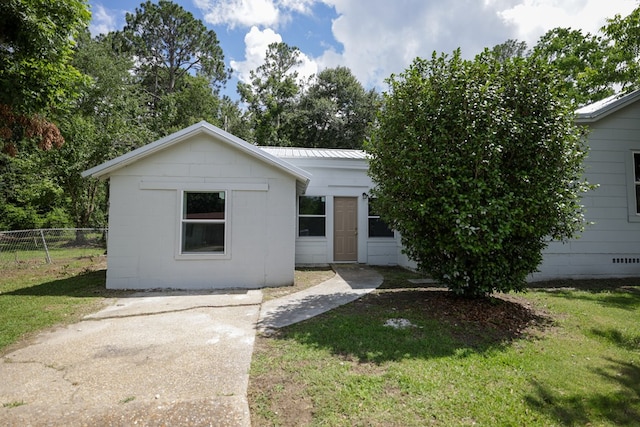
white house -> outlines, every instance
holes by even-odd
[[[211,125],[201,122],[86,171],[82,175],[110,180],[110,189],[107,288],[116,289],[180,288],[185,289],[228,288],[251,288],[292,284],[294,275],[297,196],[304,193],[311,177],[309,173]]]
[[[258,147],[241,140],[204,121],[84,172],[83,176],[110,179],[110,195],[107,288],[153,288],[255,288],[293,283],[294,266],[352,262],[380,265],[415,266],[403,255],[399,236],[387,227],[370,207],[369,192],[374,184],[367,173],[368,165],[365,153],[359,150]],[[590,128],[588,143],[590,151],[585,164],[587,180],[600,186],[583,198],[589,225],[580,238],[565,243],[551,242],[544,254],[544,261],[530,279],[621,277],[640,276],[640,105],[639,91],[625,96],[616,96],[578,110],[577,122]]]
[[[110,180],[107,288],[115,289],[181,288],[186,289],[229,288],[252,288],[292,284],[295,265],[313,265],[343,262],[355,262],[382,265],[395,265],[406,261],[400,250],[399,238],[369,209],[368,196],[372,183],[367,174],[367,162],[364,152],[357,150],[341,150],[256,147],[204,121],[86,171],[82,175]]]
[[[589,153],[585,163],[585,174],[590,183],[597,184],[598,188],[586,194],[583,198],[586,219],[594,224],[587,226],[581,237],[565,243],[551,242],[544,255],[544,260],[539,268],[539,272],[532,275],[532,281],[559,278],[635,277],[640,276],[640,101],[640,90],[630,94],[614,96],[577,110],[577,123],[589,127],[588,139]]]

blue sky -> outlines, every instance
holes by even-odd
[[[303,53],[303,63],[298,71],[301,76],[308,76],[328,67],[347,66],[366,88],[385,89],[384,79],[407,68],[415,56],[430,57],[433,51],[449,53],[460,46],[464,57],[472,57],[483,49],[511,39],[524,40],[531,46],[550,28],[568,27],[594,33],[616,14],[626,16],[639,5],[637,0],[274,0],[174,0],[217,33],[227,64],[234,69],[233,79],[228,83],[225,93],[235,98],[237,81],[246,79],[250,70],[262,64],[267,44],[276,41],[283,41],[291,46],[297,46]],[[90,0],[93,16],[91,24],[92,34],[122,29],[125,15],[140,6],[141,0]]]

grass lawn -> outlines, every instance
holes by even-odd
[[[522,295],[497,295],[491,299],[476,301],[457,299],[441,289],[414,287],[406,280],[416,275],[400,269],[379,269],[385,278],[384,286],[366,297],[313,319],[284,329],[271,337],[257,337],[250,378],[249,397],[253,425],[402,426],[449,425],[518,426],[573,426],[640,425],[640,280],[620,280],[547,283]],[[73,322],[103,306],[106,298],[120,296],[123,292],[105,290],[105,258],[99,254],[61,258],[53,264],[21,262],[10,267],[0,265],[0,354],[26,342],[36,332],[55,325]],[[305,288],[332,276],[331,270],[297,270],[295,287],[264,290],[266,299]],[[384,326],[389,322],[405,327]]]
[[[413,274],[397,269],[380,269],[386,280],[381,289],[355,302],[305,322],[285,328],[276,335],[257,338],[250,377],[249,396],[253,426],[325,425],[330,426],[447,426],[456,425],[509,426],[563,426],[640,425],[640,280],[620,280],[548,283],[525,294],[496,296],[490,300],[470,301],[456,298],[439,289],[415,288],[407,281]],[[404,329],[384,325],[389,321],[408,324]]]
[[[105,249],[94,249],[94,255],[83,251],[84,256],[78,256],[77,251],[72,249],[58,255],[52,264],[44,264],[41,260],[17,263],[5,263],[0,265],[0,355],[11,349],[11,345],[18,343],[22,344],[36,332],[58,324],[67,324],[78,320],[83,316],[100,308],[107,297],[117,296],[118,292],[105,290],[106,259],[102,254]]]

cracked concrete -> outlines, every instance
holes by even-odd
[[[256,323],[262,298],[260,291],[247,291],[235,294],[167,294],[141,293],[131,297],[119,299],[115,304],[89,316],[82,322],[39,335],[33,344],[5,355],[0,364],[0,417],[3,425],[17,426],[32,425],[152,425],[159,423],[189,425],[250,426],[250,420],[246,394]]]

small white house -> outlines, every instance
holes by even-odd
[[[589,127],[588,141],[589,153],[585,163],[586,180],[599,187],[583,196],[586,220],[591,222],[579,238],[566,243],[552,242],[544,253],[544,260],[539,268],[539,272],[532,275],[531,280],[542,280],[560,278],[639,277],[640,273],[640,101],[640,90],[623,96],[617,95],[577,110],[577,123]]]
[[[322,265],[341,262],[355,262],[382,265],[402,264],[406,259],[401,253],[399,238],[369,209],[368,196],[372,183],[367,174],[367,162],[364,152],[357,150],[341,150],[256,147],[204,121],[86,171],[82,175],[110,180],[109,225],[107,287],[113,289],[180,288],[185,289],[234,288],[254,288],[292,284],[295,265]]]
[[[86,171],[82,175],[110,180],[110,192],[107,287],[113,289],[179,288],[186,289],[229,288],[252,288],[292,284],[294,275],[297,205],[297,196],[304,193],[311,177],[309,173],[209,124],[201,122]]]

